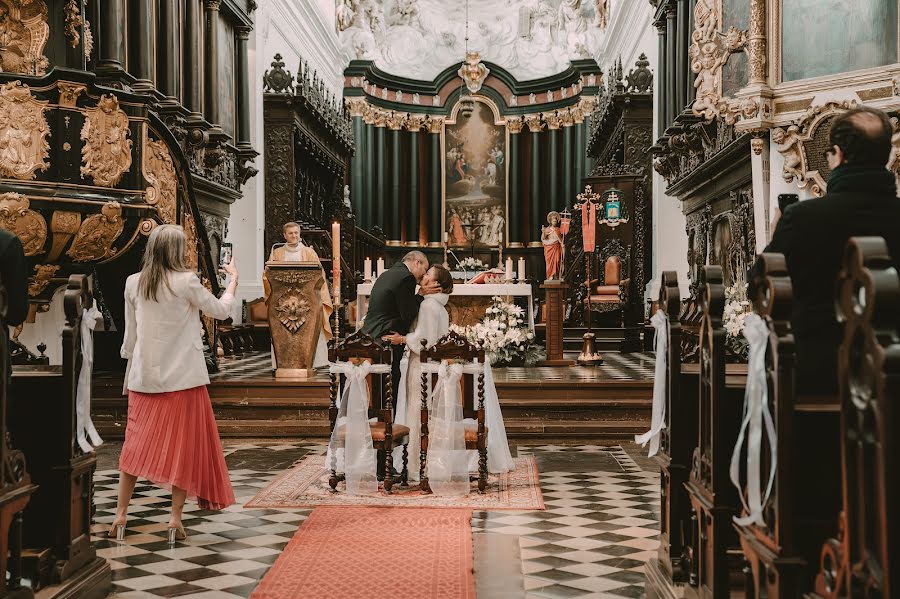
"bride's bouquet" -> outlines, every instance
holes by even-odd
[[[468,271],[480,271],[488,269],[488,265],[485,264],[480,260],[470,256],[462,260],[459,264],[462,268]]]
[[[536,342],[534,334],[529,330],[524,309],[497,296],[493,296],[491,305],[480,323],[470,326],[450,325],[450,329],[463,336],[471,343],[484,350],[488,360],[493,366],[532,365],[545,357],[545,349]]]

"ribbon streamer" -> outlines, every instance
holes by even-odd
[[[464,372],[476,374],[482,371],[482,366],[477,363],[453,363],[443,360],[437,367],[437,382],[434,391],[430,422],[429,448],[427,459],[427,470],[430,486],[434,494],[440,496],[457,496],[466,495],[469,491],[469,480],[468,457],[466,450],[461,391],[460,381]]]
[[[93,330],[102,316],[97,307],[95,300],[91,307],[82,314],[80,329],[82,360],[76,392],[76,441],[83,452],[90,453],[103,442],[92,421],[90,412],[92,371],[94,358]]]
[[[373,445],[368,415],[370,399],[366,378],[370,374],[382,374],[391,372],[390,365],[376,365],[366,362],[356,365],[349,362],[330,363],[330,371],[335,374],[343,374],[346,378],[340,402],[338,414],[329,444],[326,464],[336,463],[336,470],[345,473],[346,492],[351,495],[372,495],[377,493],[378,485],[376,474],[376,451]]]
[[[744,526],[753,524],[764,526],[763,510],[772,490],[777,464],[777,441],[774,422],[768,403],[768,388],[766,380],[765,360],[769,331],[765,321],[758,314],[749,314],[745,320],[743,333],[749,344],[749,364],[742,425],[734,449],[730,466],[730,478],[738,490],[746,516],[734,518],[735,523]],[[764,494],[761,493],[761,460],[763,425],[769,440],[770,458],[770,468],[767,487]],[[742,485],[740,479],[740,457],[746,436],[747,442],[746,473],[747,477],[746,490]]]
[[[651,429],[643,434],[635,436],[635,442],[643,446],[650,442],[648,457],[652,457],[658,453],[660,440],[660,433],[666,426],[666,395],[668,346],[669,342],[668,333],[668,316],[663,310],[658,309],[651,319],[651,323],[655,330],[655,368],[651,418]]]

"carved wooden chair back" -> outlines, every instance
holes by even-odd
[[[681,325],[679,320],[682,308],[677,277],[677,273],[673,271],[663,271],[660,288],[658,306],[667,314],[667,323],[665,333],[668,337],[666,371],[666,413],[670,420],[680,408],[679,395],[679,382],[681,366]],[[671,427],[665,427],[661,432],[660,449],[664,455],[671,456],[671,450],[670,439]]]
[[[390,365],[392,361],[392,354],[389,346],[380,343],[367,334],[358,331],[339,341],[329,349],[329,360],[334,363],[339,362],[348,362],[358,365],[365,362],[375,365]],[[370,373],[366,379],[369,392],[369,418],[377,417],[380,422],[392,422],[394,397],[392,375],[388,373]],[[337,418],[340,391],[345,383],[345,376],[331,373],[330,416],[332,429]]]
[[[93,306],[93,297],[87,275],[74,274],[69,276],[63,299],[65,322],[62,333],[62,373],[65,392],[70,401],[66,404],[69,408],[70,429],[74,439],[76,424],[76,404],[77,390],[83,359],[81,335],[81,322],[84,312]],[[77,453],[81,453],[76,443],[72,445],[71,452],[72,458]]]
[[[821,569],[816,579],[816,593],[824,597],[894,597],[900,593],[900,514],[896,511],[900,501],[900,408],[900,339],[897,328],[897,314],[900,309],[900,282],[884,240],[877,237],[850,238],[846,248],[837,293],[838,315],[845,323],[845,336],[839,351],[839,375],[841,403],[841,456],[843,476],[843,508],[836,538],[826,542],[822,550]]]
[[[622,276],[622,259],[618,256],[614,255],[607,258],[604,265],[604,285],[617,285],[620,283]]]
[[[699,335],[700,375],[698,446],[692,467],[692,477],[699,481],[709,492],[714,492],[719,488],[724,488],[727,481],[717,480],[713,471],[712,459],[714,454],[724,455],[724,452],[715,452],[717,443],[721,445],[720,449],[725,449],[721,433],[715,426],[717,404],[723,400],[725,385],[725,347],[726,333],[722,321],[725,299],[722,267],[715,265],[702,267],[703,280],[700,296],[700,305],[702,312]]]

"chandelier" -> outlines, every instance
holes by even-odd
[[[474,101],[470,94],[477,93],[481,88],[490,71],[481,61],[480,53],[476,51],[470,52],[468,48],[469,35],[468,0],[466,0],[465,17],[465,58],[458,72],[469,95],[464,92],[462,84],[460,90],[460,114],[464,117],[469,117],[474,110]]]

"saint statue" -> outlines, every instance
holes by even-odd
[[[548,214],[547,219],[549,226],[542,227],[542,238],[546,268],[546,280],[559,280],[561,276],[561,265],[563,257],[564,249],[561,232],[560,233],[561,218],[558,212],[553,211]]]

